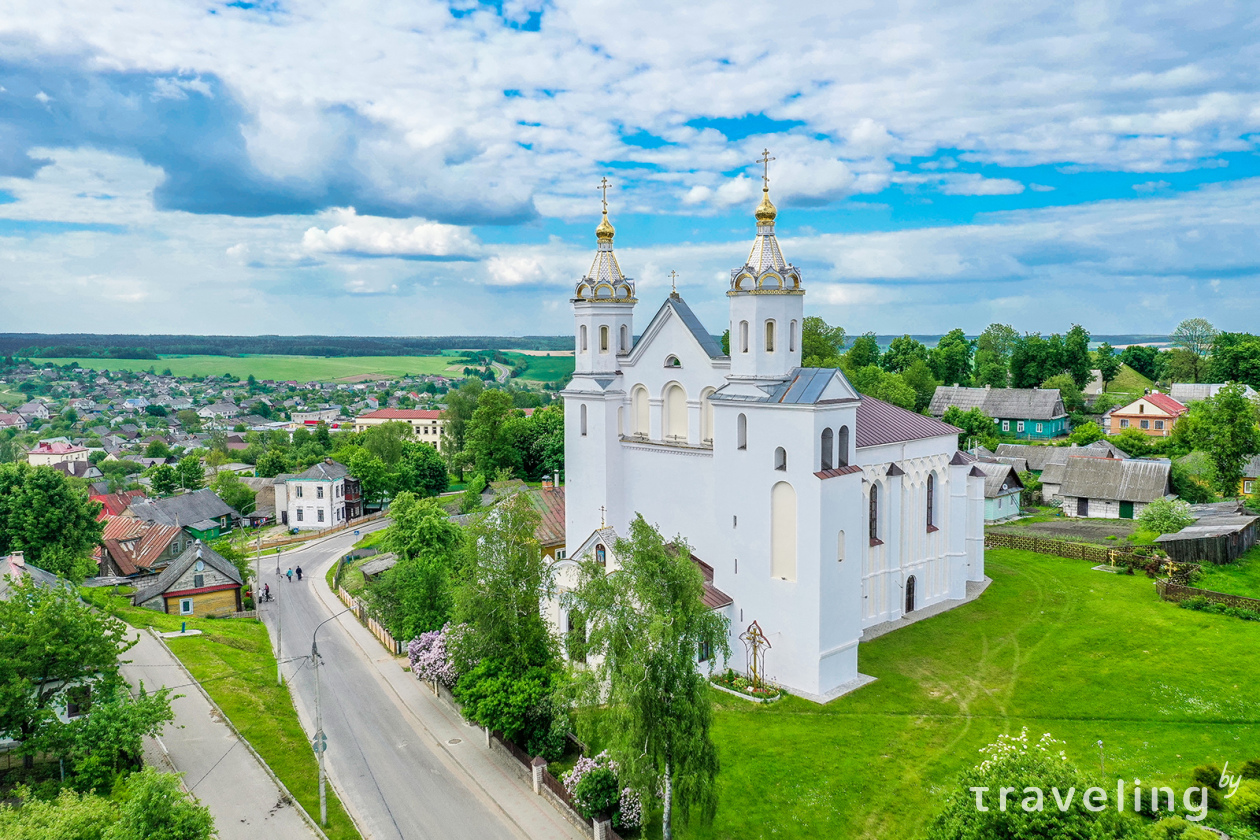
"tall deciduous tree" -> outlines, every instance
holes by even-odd
[[[404,443],[413,439],[414,434],[409,423],[398,421],[371,426],[362,434],[360,444],[362,448],[379,458],[388,467],[393,468],[404,455]]]
[[[200,458],[194,453],[181,458],[176,468],[177,477],[180,487],[187,491],[200,489],[204,482],[204,471]]]
[[[855,339],[844,357],[845,365],[850,371],[873,365],[879,366],[881,358],[881,351],[874,332],[867,332]]]
[[[386,549],[399,555],[397,564],[368,586],[368,593],[383,622],[397,638],[411,639],[422,633],[441,629],[450,619],[452,606],[451,585],[462,536],[460,528],[452,523],[443,509],[430,499],[420,498],[409,492],[400,492],[391,503],[392,524],[381,542]]]
[[[426,442],[405,441],[403,445],[403,453],[398,465],[398,491],[408,491],[423,496],[436,496],[446,491],[449,483],[449,476],[445,461],[432,445]]]
[[[1199,375],[1202,371],[1203,365],[1218,332],[1212,324],[1203,318],[1189,318],[1180,322],[1171,336],[1174,347],[1185,350],[1194,357],[1193,367],[1194,381],[1199,381]]]
[[[1075,383],[1078,390],[1083,389],[1092,381],[1093,357],[1089,350],[1090,333],[1081,326],[1074,324],[1067,333],[1064,340],[1064,367],[1067,373]]]
[[[945,385],[968,384],[971,379],[973,345],[961,329],[954,329],[944,336],[930,354],[929,363],[935,376]]]
[[[1121,363],[1114,348],[1108,342],[1102,342],[1095,352],[1095,364],[1100,373],[1104,392],[1120,371]]]
[[[1122,364],[1127,365],[1135,371],[1148,379],[1154,380],[1159,378],[1159,350],[1154,347],[1143,345],[1129,345],[1120,352],[1120,360]]]
[[[1240,492],[1240,483],[1245,465],[1250,457],[1260,452],[1260,431],[1257,430],[1254,407],[1245,395],[1245,387],[1240,383],[1231,383],[1223,388],[1214,396],[1201,402],[1202,416],[1196,426],[1197,444],[1209,455],[1218,489],[1224,496],[1237,496]]]
[[[479,398],[484,389],[484,385],[480,379],[469,379],[458,388],[447,393],[445,402],[446,406],[442,416],[443,422],[444,450],[451,454],[462,451],[465,446],[466,425],[477,408]]]
[[[928,362],[929,354],[927,346],[907,334],[892,340],[889,347],[882,360],[883,367],[890,372],[903,373],[917,361]]]
[[[253,512],[255,504],[255,492],[232,471],[221,471],[214,479],[211,484],[211,488],[220,499],[229,506],[243,514],[248,514]]]
[[[350,475],[359,480],[365,501],[369,501],[375,504],[383,504],[394,489],[395,476],[380,458],[362,449],[355,449],[352,454],[347,465]]]
[[[802,364],[807,367],[839,367],[841,354],[846,344],[845,330],[840,326],[833,327],[827,324],[825,320],[817,316],[806,316],[802,322],[801,344],[802,354]]]
[[[1260,337],[1246,333],[1221,332],[1213,340],[1207,375],[1208,380],[1212,382],[1224,382],[1235,381],[1242,382],[1254,388],[1260,387]]]
[[[487,390],[480,395],[477,407],[467,425],[465,435],[465,445],[477,471],[490,476],[502,469],[517,470],[521,467],[519,452],[513,447],[511,438],[506,427],[514,411],[511,395],[499,390]]]
[[[943,422],[960,429],[958,448],[970,448],[976,445],[990,446],[996,441],[995,424],[994,418],[988,417],[980,408],[973,408],[965,411],[955,406],[948,406],[942,417]]]
[[[24,551],[28,563],[79,582],[95,569],[90,552],[99,541],[104,525],[95,519],[101,507],[71,484],[63,474],[49,467],[32,467],[24,462],[0,465],[0,556],[16,550]]]
[[[711,736],[712,694],[696,664],[702,650],[712,667],[716,657],[729,658],[727,619],[703,605],[703,577],[681,537],[669,544],[640,516],[635,516],[627,539],[617,541],[614,553],[621,567],[612,573],[592,559],[582,561],[579,584],[570,597],[571,607],[582,612],[588,632],[588,651],[596,663],[583,684],[586,701],[605,705],[605,712],[592,720],[619,764],[622,782],[648,795],[663,791],[663,837],[672,838],[674,806],[684,822],[694,815],[704,822],[711,821],[717,806],[716,777],[720,766]]]
[[[1009,325],[993,323],[989,325],[976,339],[975,376],[977,385],[988,385],[992,387],[1006,387],[1008,381],[1010,358],[1019,337],[1018,333]]]

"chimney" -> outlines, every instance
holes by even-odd
[[[551,477],[544,477],[542,480],[541,485],[543,489],[547,489],[553,487],[553,483]]]
[[[985,384],[984,388],[986,391],[991,390],[991,384]]]
[[[334,462],[333,461],[330,457],[326,457],[325,460],[325,464],[330,465]]]
[[[559,470],[553,472],[553,485],[556,487],[560,487],[560,479]]]
[[[24,551],[16,551],[11,554],[10,559],[13,566],[17,568],[25,568]]]

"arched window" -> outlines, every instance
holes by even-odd
[[[587,406],[581,403],[579,412],[580,414],[580,436],[587,436]]]
[[[789,339],[789,352],[796,352],[797,332],[797,320],[790,320]]]
[[[780,471],[786,471],[787,467],[787,457],[785,448],[781,447],[777,447],[774,456],[774,469]]]
[[[935,489],[934,484],[934,476],[930,473],[927,478],[926,487],[926,523],[928,531],[935,530],[934,521],[934,493]]]
[[[741,353],[746,353],[749,351],[748,328],[748,321],[741,321],[739,325],[739,345]]]
[[[880,544],[878,533],[878,485],[872,485],[870,492],[869,517],[869,537],[872,545]]]
[[[665,359],[665,368],[681,368],[682,366],[680,360],[675,356],[671,354]]]
[[[825,428],[821,434],[821,454],[820,469],[825,471],[832,468],[833,458],[833,431],[829,428]]]
[[[620,328],[620,350],[623,354],[629,352],[630,346],[629,333],[629,329],[627,325],[622,325]]]
[[[650,418],[649,399],[647,390],[643,385],[638,385],[632,390],[633,434],[647,438],[650,434]]]
[[[666,387],[664,398],[664,419],[663,424],[666,439],[678,442],[685,442],[688,438],[688,422],[686,393],[682,386],[677,383],[672,383]]]
[[[746,415],[740,413],[737,418],[737,448],[743,450],[747,450],[747,420]]]
[[[609,327],[605,325],[600,325],[600,354],[606,354],[609,352],[610,344]]]
[[[579,335],[580,339],[579,343],[580,347],[580,351],[584,352],[588,349],[587,326],[582,324],[579,329]]]
[[[778,482],[772,487],[771,508],[771,574],[773,578],[792,581],[796,579],[797,554],[797,503],[796,494],[792,486],[786,482]]]
[[[714,425],[713,406],[710,400],[710,396],[714,393],[715,389],[711,388],[706,388],[701,393],[701,438],[703,443],[712,444],[714,436]]]
[[[625,435],[625,406],[619,406],[617,410],[617,432],[619,436]]]
[[[595,556],[596,562],[602,567],[606,567],[606,550],[604,544],[597,544]]]
[[[765,352],[769,353],[774,352],[775,346],[775,321],[768,319],[765,323]]]
[[[847,426],[842,426],[839,431],[837,444],[836,463],[836,467],[845,467],[849,465],[849,431]]]

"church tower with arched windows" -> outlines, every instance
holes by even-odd
[[[596,229],[597,249],[589,273],[578,281],[572,302],[575,316],[575,375],[607,376],[618,372],[617,355],[629,352],[633,334],[633,311],[636,300],[633,280],[622,273],[613,246],[615,230],[609,221],[605,196],[602,219]],[[600,188],[606,190],[608,185],[606,178]]]
[[[799,270],[784,258],[775,234],[776,208],[769,198],[768,174],[764,178],[762,200],[755,210],[756,236],[745,264],[732,271],[729,291],[731,379],[757,381],[780,380],[801,364],[801,331],[804,291]],[[772,158],[767,157],[762,162],[767,165]]]

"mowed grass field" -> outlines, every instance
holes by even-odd
[[[211,619],[175,616],[130,606],[126,597],[114,597],[102,590],[87,590],[91,602],[109,606],[117,616],[138,628],[153,627],[160,631],[175,631],[186,621],[189,628],[203,631],[201,635],[169,640],[169,647],[224,712],[229,719],[312,816],[318,820],[319,809],[317,761],[306,736],[302,730],[288,688],[276,685],[275,661],[265,625],[249,619]],[[329,827],[323,829],[330,840],[357,840],[361,837],[333,790],[327,789]]]
[[[1120,777],[1184,788],[1195,765],[1260,759],[1260,624],[1194,612],[1158,600],[1150,579],[1091,571],[1089,564],[1025,552],[990,550],[986,562],[992,584],[980,600],[860,646],[860,669],[879,681],[823,707],[792,696],[766,708],[721,695],[713,729],[721,760],[719,812],[711,829],[684,828],[685,838],[816,838],[877,840],[922,838],[960,773],[983,758],[977,751],[1001,733],[1017,733],[1026,726],[1034,740],[1047,732],[1064,741],[1068,757],[1086,772],[1099,772],[1098,739],[1104,741],[1110,789]]]
[[[547,382],[558,381],[571,374],[575,369],[575,359],[573,355],[561,356],[543,356],[514,353],[509,351],[504,354],[514,363],[523,360],[528,362],[528,368],[518,379],[534,381]]]
[[[1192,585],[1197,588],[1260,599],[1260,546],[1248,550],[1236,563],[1219,566],[1204,564],[1201,575]]]

